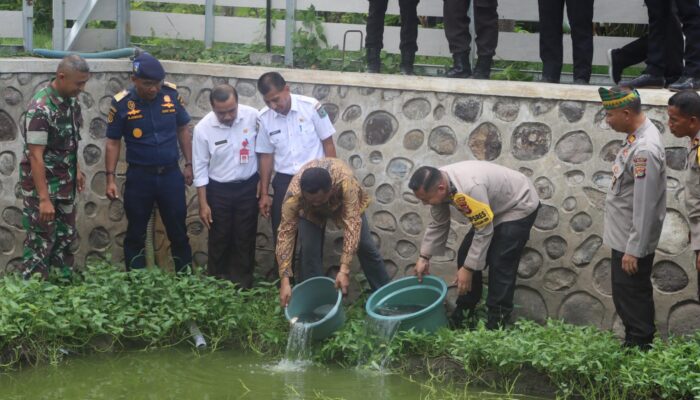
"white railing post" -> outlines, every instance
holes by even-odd
[[[117,3],[116,23],[117,35],[117,48],[123,48],[128,46],[130,42],[130,0],[118,0]]]
[[[213,46],[214,38],[214,22],[215,24],[214,12],[215,0],[205,0],[205,28],[204,35],[205,47],[208,49]]]
[[[24,0],[23,3],[23,10],[22,8],[23,16],[22,22],[23,26],[23,44],[25,51],[29,52],[33,52],[33,0]]]
[[[295,18],[296,4],[296,0],[286,0],[286,7],[285,30],[285,65],[292,68],[294,64],[293,59],[293,49],[294,45],[293,40],[293,35],[296,29]]]
[[[53,14],[53,21],[52,44],[54,50],[65,50],[65,0],[53,0],[52,6]]]

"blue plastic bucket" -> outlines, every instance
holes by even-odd
[[[306,280],[293,288],[291,300],[285,310],[285,316],[290,322],[296,318],[295,323],[305,323],[310,330],[311,340],[317,341],[324,339],[341,327],[345,320],[345,315],[342,306],[342,292],[335,288],[335,281],[327,277],[315,277]]]
[[[423,281],[419,283],[416,277],[405,277],[389,283],[371,295],[366,304],[366,311],[371,318],[380,321],[400,321],[399,330],[407,330],[412,329],[423,331],[434,332],[448,324],[444,302],[447,292],[447,286],[444,280],[438,277],[428,275],[423,277]]]

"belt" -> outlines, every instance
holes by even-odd
[[[258,179],[258,173],[256,172],[248,178],[244,179],[225,182],[222,182],[214,180],[210,178],[209,177],[209,182],[214,184],[223,185],[240,184],[250,182],[254,180]]]
[[[179,164],[174,164],[163,166],[153,166],[134,164],[129,164],[128,167],[130,168],[137,169],[141,171],[148,172],[152,174],[161,175],[174,169],[179,168]]]

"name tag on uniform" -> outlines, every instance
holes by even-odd
[[[271,132],[270,131],[269,136],[272,136],[280,133],[282,131],[280,130],[276,130],[276,131]]]
[[[215,144],[216,146],[226,144],[227,142],[227,140],[223,140],[215,142]]]

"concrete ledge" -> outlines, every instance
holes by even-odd
[[[438,92],[446,92],[455,94],[549,99],[554,100],[568,100],[590,102],[600,102],[596,85],[574,85],[492,80],[455,79],[416,76],[408,78],[400,75],[371,74],[363,73],[292,69],[169,61],[163,61],[167,73],[192,75],[221,76],[256,80],[262,73],[272,70],[279,70],[289,82],[381,88],[386,89]],[[17,58],[15,59],[0,59],[1,73],[52,73],[58,61],[39,58]],[[95,59],[88,61],[93,72],[130,72],[130,64],[128,60]],[[672,92],[659,89],[639,90],[644,105],[665,106]]]

